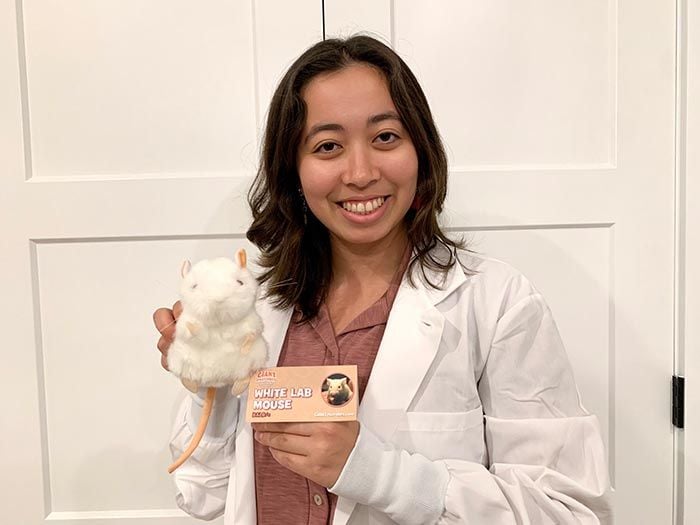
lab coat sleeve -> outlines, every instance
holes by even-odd
[[[488,468],[479,463],[453,459],[430,461],[423,456],[396,449],[362,426],[356,444],[332,492],[377,509],[399,524],[420,524],[437,523],[443,525],[495,523],[502,524],[612,524],[611,494],[604,449],[597,420],[581,407],[570,367],[550,311],[539,294],[533,293],[510,306],[498,321],[479,384],[479,391],[485,415],[484,431],[489,461]]]
[[[234,452],[239,400],[231,395],[228,388],[220,388],[217,393],[207,429],[197,449],[173,474],[176,487],[176,503],[186,513],[199,519],[210,520],[222,515],[224,511],[230,470]],[[202,408],[205,390],[201,389],[199,393],[190,395],[183,401],[175,421],[170,442],[170,448],[173,460],[177,459],[188,446],[197,427]]]

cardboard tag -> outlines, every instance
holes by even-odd
[[[249,384],[246,417],[246,422],[303,422],[326,421],[352,421],[357,419],[358,402],[357,397],[357,365],[331,365],[333,366],[289,367],[279,367],[260,370],[254,375]]]

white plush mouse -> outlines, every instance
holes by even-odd
[[[203,260],[192,266],[187,260],[183,263],[181,271],[182,279],[180,293],[183,310],[177,322],[174,339],[168,351],[167,362],[169,370],[181,379],[184,386],[194,393],[201,387],[208,387],[200,423],[191,444],[179,460],[168,469],[172,472],[183,463],[196,448],[205,430],[212,407],[216,388],[230,385],[233,395],[239,395],[246,389],[253,374],[265,365],[267,358],[267,345],[262,336],[263,327],[262,320],[255,310],[258,288],[257,281],[247,268],[245,250],[240,250],[236,255],[237,262],[224,258]]]

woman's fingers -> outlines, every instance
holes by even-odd
[[[308,436],[302,436],[291,434],[272,432],[255,432],[254,436],[257,441],[264,445],[283,452],[291,454],[307,456],[310,452],[309,448],[313,443]]]
[[[161,353],[161,364],[165,370],[169,370],[167,363],[167,357],[168,349],[172,342],[175,334],[176,319],[182,311],[179,301],[174,305],[173,310],[165,308],[160,308],[155,311],[153,315],[153,319],[155,326],[161,335],[156,346]]]
[[[175,320],[179,319],[183,309],[181,302],[182,301],[178,301],[174,303],[172,310],[173,314]]]
[[[357,421],[348,422],[288,423],[272,423],[254,424],[254,439],[263,445],[269,447],[274,459],[287,468],[325,487],[331,487],[336,483],[356,442],[360,427]]]
[[[172,342],[172,340],[165,338],[167,337],[161,336],[158,341],[157,346],[158,350],[164,355],[167,355],[167,352],[169,347]]]
[[[282,423],[254,423],[253,427],[256,432],[275,433],[281,433],[294,434],[302,436],[312,436],[314,429],[319,428],[315,423],[293,422],[284,422]]]
[[[175,327],[176,319],[173,314],[172,310],[165,308],[158,308],[153,315],[153,319],[156,329],[160,332],[162,336],[171,341],[173,340],[175,332]]]

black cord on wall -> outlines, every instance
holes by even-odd
[[[325,42],[326,37],[325,22],[325,0],[321,0],[322,16],[322,31],[323,39]]]

